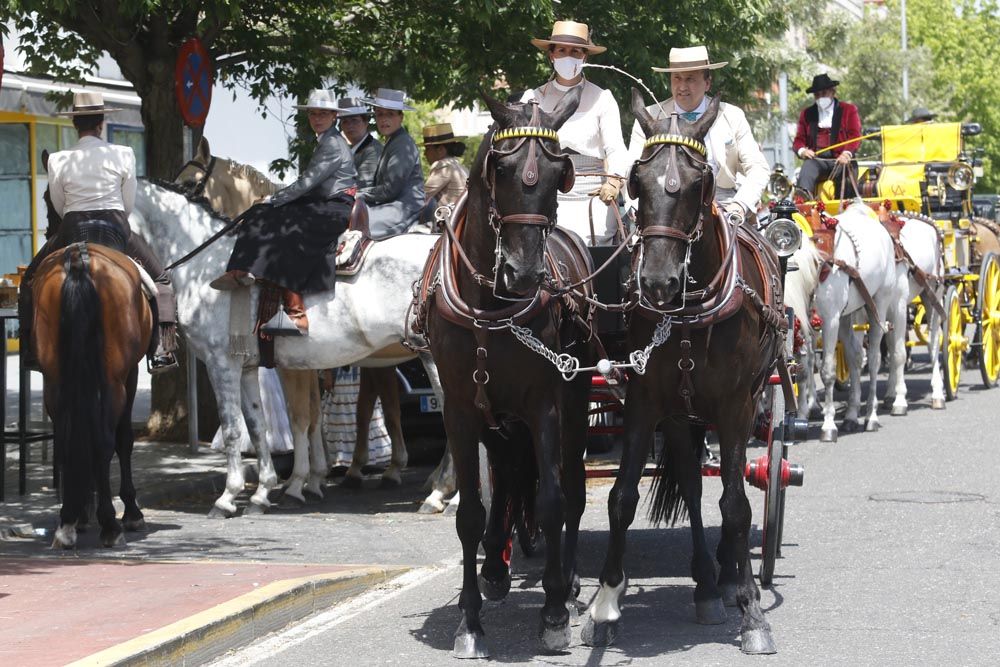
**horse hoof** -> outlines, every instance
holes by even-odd
[[[593,647],[604,647],[612,645],[616,640],[620,630],[621,620],[612,622],[596,623],[588,612],[585,616],[581,631],[581,640],[585,645]]]
[[[141,517],[138,519],[126,519],[122,521],[123,528],[127,531],[133,532],[146,531],[146,524],[143,518]]]
[[[211,519],[226,519],[231,518],[234,514],[226,510],[221,508],[214,504],[206,516]]]
[[[392,489],[399,488],[402,483],[400,479],[397,479],[383,475],[380,484],[380,488],[385,489]]]
[[[438,501],[435,504],[429,501],[425,501],[418,510],[418,514],[437,514],[443,512],[445,508],[445,503]]]
[[[492,581],[481,574],[477,577],[480,591],[487,600],[494,601],[498,601],[504,599],[509,592],[511,585],[511,577],[508,572],[504,578],[498,581]]]
[[[704,600],[695,601],[696,611],[696,623],[704,625],[719,625],[726,622],[727,616],[722,598],[712,598]]]
[[[840,430],[842,430],[846,433],[855,433],[861,430],[861,427],[858,421],[852,420],[845,420],[842,425]]]
[[[266,514],[268,508],[258,503],[250,502],[247,506],[244,512],[244,516],[257,516]]]
[[[119,545],[124,546],[125,544],[124,534],[119,527],[109,531],[101,530],[101,542],[104,547],[111,548]]]
[[[838,431],[835,427],[830,429],[822,429],[820,438],[820,442],[837,442],[838,436]]]
[[[878,432],[881,426],[880,422],[876,420],[869,420],[866,424],[865,428],[866,432]]]
[[[354,490],[358,490],[362,488],[363,478],[350,475],[345,476],[340,485],[342,487],[348,489]]]
[[[908,411],[908,406],[893,406],[890,412],[891,416],[905,416]]]
[[[945,399],[939,398],[933,398],[931,404],[931,408],[935,410],[941,410],[945,409]]]
[[[763,655],[775,654],[777,651],[771,633],[769,629],[757,629],[744,631],[741,636],[741,651],[746,654]]]
[[[737,588],[736,584],[721,584],[719,587],[721,591],[722,599],[725,607],[737,607]]]
[[[485,636],[482,631],[470,632],[467,627],[464,617],[455,634],[455,638],[453,650],[453,657],[461,659],[480,659],[489,657],[489,651],[485,642]]]
[[[449,502],[445,507],[443,514],[446,516],[453,516],[457,515],[458,507],[459,503]]]
[[[286,489],[281,498],[283,504],[287,503],[294,507],[301,508],[307,506],[307,501],[304,495],[298,495],[287,490]]]
[[[312,488],[307,486],[303,488],[304,495],[307,494],[313,498],[320,500],[324,500],[324,493],[320,487]]]
[[[542,646],[543,650],[551,652],[561,651],[565,649],[569,646],[571,638],[571,632],[570,625],[568,621],[560,625],[554,626],[550,626],[543,619],[539,633],[539,639]]]

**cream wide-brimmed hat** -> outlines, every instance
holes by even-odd
[[[118,108],[105,107],[102,92],[76,92],[73,96],[73,108],[71,111],[61,112],[56,115],[67,116],[100,115],[122,110]]]
[[[312,89],[305,104],[294,105],[298,109],[317,109],[334,111],[338,111],[337,103],[333,91],[324,89]]]
[[[354,97],[342,98],[337,101],[337,105],[338,117],[343,118],[364,115],[371,115],[371,110],[364,102],[362,98]]]
[[[415,108],[405,104],[405,95],[402,91],[384,88],[379,88],[374,98],[362,98],[363,102],[373,107],[401,111],[415,111]]]
[[[595,55],[605,52],[607,47],[595,45],[590,40],[590,32],[587,24],[570,21],[556,21],[552,29],[551,36],[547,39],[536,38],[531,40],[531,44],[544,51],[551,45],[562,45],[581,48],[590,54]]]
[[[422,129],[423,139],[423,145],[443,145],[451,143],[461,143],[465,137],[455,135],[451,123],[443,123],[426,126]]]
[[[654,72],[684,72],[708,69],[718,69],[727,65],[728,61],[716,63],[710,61],[706,46],[693,46],[695,47],[672,48],[669,53],[669,67],[651,67]]]

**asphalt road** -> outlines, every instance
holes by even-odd
[[[493,661],[514,664],[599,665],[686,663],[708,665],[755,661],[771,664],[916,665],[995,665],[1000,651],[1000,491],[997,480],[1000,458],[998,402],[1000,393],[964,386],[959,399],[942,412],[930,411],[927,376],[919,373],[911,382],[911,412],[906,418],[886,417],[881,432],[842,436],[837,444],[803,443],[790,456],[806,468],[805,486],[789,491],[782,559],[778,561],[774,589],[762,590],[762,605],[773,628],[779,654],[768,658],[743,657],[738,650],[739,614],[731,609],[727,625],[702,627],[693,622],[692,583],[689,578],[690,540],[687,528],[656,529],[638,518],[631,531],[626,565],[631,584],[623,606],[624,630],[615,646],[597,650],[581,645],[577,626],[570,649],[555,655],[543,653],[535,639],[541,602],[541,558],[525,559],[515,550],[513,589],[505,601],[485,605],[484,621]],[[216,665],[266,664],[437,665],[456,662],[449,655],[460,613],[456,605],[460,579],[459,544],[449,517],[426,518],[393,511],[388,501],[374,501],[373,513],[269,517],[275,526],[287,519],[298,523],[299,539],[339,554],[350,544],[356,561],[413,564],[417,569],[390,585],[311,618],[216,661]],[[582,601],[593,596],[606,546],[606,500],[609,482],[591,483],[581,539]],[[710,478],[705,485],[705,519],[711,544],[718,540],[720,481]],[[757,521],[764,494],[748,488]],[[975,371],[966,373],[967,382],[979,379]],[[760,548],[753,552],[755,570]]]

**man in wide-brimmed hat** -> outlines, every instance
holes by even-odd
[[[371,110],[361,97],[339,98],[337,111],[340,130],[351,147],[354,158],[355,167],[358,173],[357,185],[360,190],[373,186],[377,166],[384,146],[370,133]]]
[[[792,150],[804,161],[797,180],[798,187],[815,196],[817,183],[821,180],[830,178],[835,170],[841,173],[841,179],[846,176],[846,169],[857,170],[852,160],[861,143],[861,120],[856,106],[836,99],[836,89],[840,82],[831,78],[826,72],[815,76],[805,92],[814,94],[815,103],[801,111]],[[849,182],[844,184],[845,196],[854,196],[854,187]]]
[[[466,149],[464,137],[456,136],[450,123],[442,123],[425,126],[422,132],[423,136],[424,156],[431,168],[425,184],[425,193],[431,214],[438,205],[455,205],[466,188],[469,173],[460,160]]]
[[[295,182],[276,192],[248,212],[225,273],[210,284],[217,289],[229,290],[252,284],[257,279],[281,287],[284,306],[261,330],[270,335],[300,336],[308,334],[308,323],[303,294],[334,290],[336,271],[335,257],[327,249],[347,227],[356,189],[356,172],[350,148],[335,126],[338,107],[332,90],[316,89],[311,92],[307,102],[295,107],[307,112],[309,125],[316,136],[317,145],[309,162]]]
[[[157,305],[159,326],[157,348],[149,358],[149,369],[153,374],[176,366],[176,305],[173,289],[163,265],[144,239],[130,229],[128,221],[136,196],[136,158],[131,147],[110,144],[103,139],[105,115],[120,110],[105,106],[102,92],[78,92],[73,95],[73,109],[58,115],[71,117],[79,136],[79,142],[72,148],[50,154],[47,165],[50,200],[54,211],[62,220],[57,230],[34,257],[24,277],[25,284],[29,284],[41,260],[56,250],[85,237],[82,228],[99,222],[112,225],[113,232],[104,231],[99,242],[121,250],[134,259],[152,276],[157,286]],[[30,338],[32,305],[30,289],[21,289],[22,336],[26,342]],[[28,345],[23,350],[28,351],[32,346]]]
[[[600,245],[612,242],[618,228],[610,207],[615,206],[628,168],[627,152],[622,138],[619,107],[611,92],[601,88],[585,78],[582,71],[588,58],[606,52],[606,47],[594,44],[588,24],[567,20],[554,22],[549,38],[532,38],[531,44],[545,53],[553,71],[552,77],[540,87],[527,91],[522,98],[522,102],[537,101],[542,111],[552,112],[567,93],[574,88],[581,88],[580,101],[575,113],[558,129],[561,148],[569,153],[578,174],[611,174],[605,178],[598,175],[577,177],[571,192],[558,194],[557,224],[580,235],[588,245]]]
[[[386,142],[377,165],[373,186],[360,189],[359,194],[369,206],[369,227],[372,237],[381,238],[405,232],[418,222],[421,210],[425,203],[424,183],[419,150],[403,124],[403,111],[414,111],[413,107],[407,105],[403,91],[384,88],[379,88],[374,98],[364,98],[364,102],[374,108],[376,127]]]
[[[716,178],[716,198],[726,210],[745,219],[754,212],[770,177],[770,168],[754,137],[744,112],[737,106],[722,102],[715,120],[704,139]],[[708,108],[713,71],[726,66],[729,62],[712,62],[705,46],[670,48],[668,67],[653,67],[653,71],[669,73],[672,97],[658,105],[652,105],[646,108],[654,119],[677,115],[679,122],[697,122]],[[641,155],[646,138],[637,121],[633,128],[629,151],[631,158],[636,159]]]
[[[937,115],[929,110],[928,108],[920,106],[914,109],[911,113],[910,117],[906,120],[906,124],[917,124],[933,122]]]

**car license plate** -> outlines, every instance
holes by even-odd
[[[420,398],[420,406],[421,412],[441,412],[442,410],[441,402],[436,395],[422,395]]]

